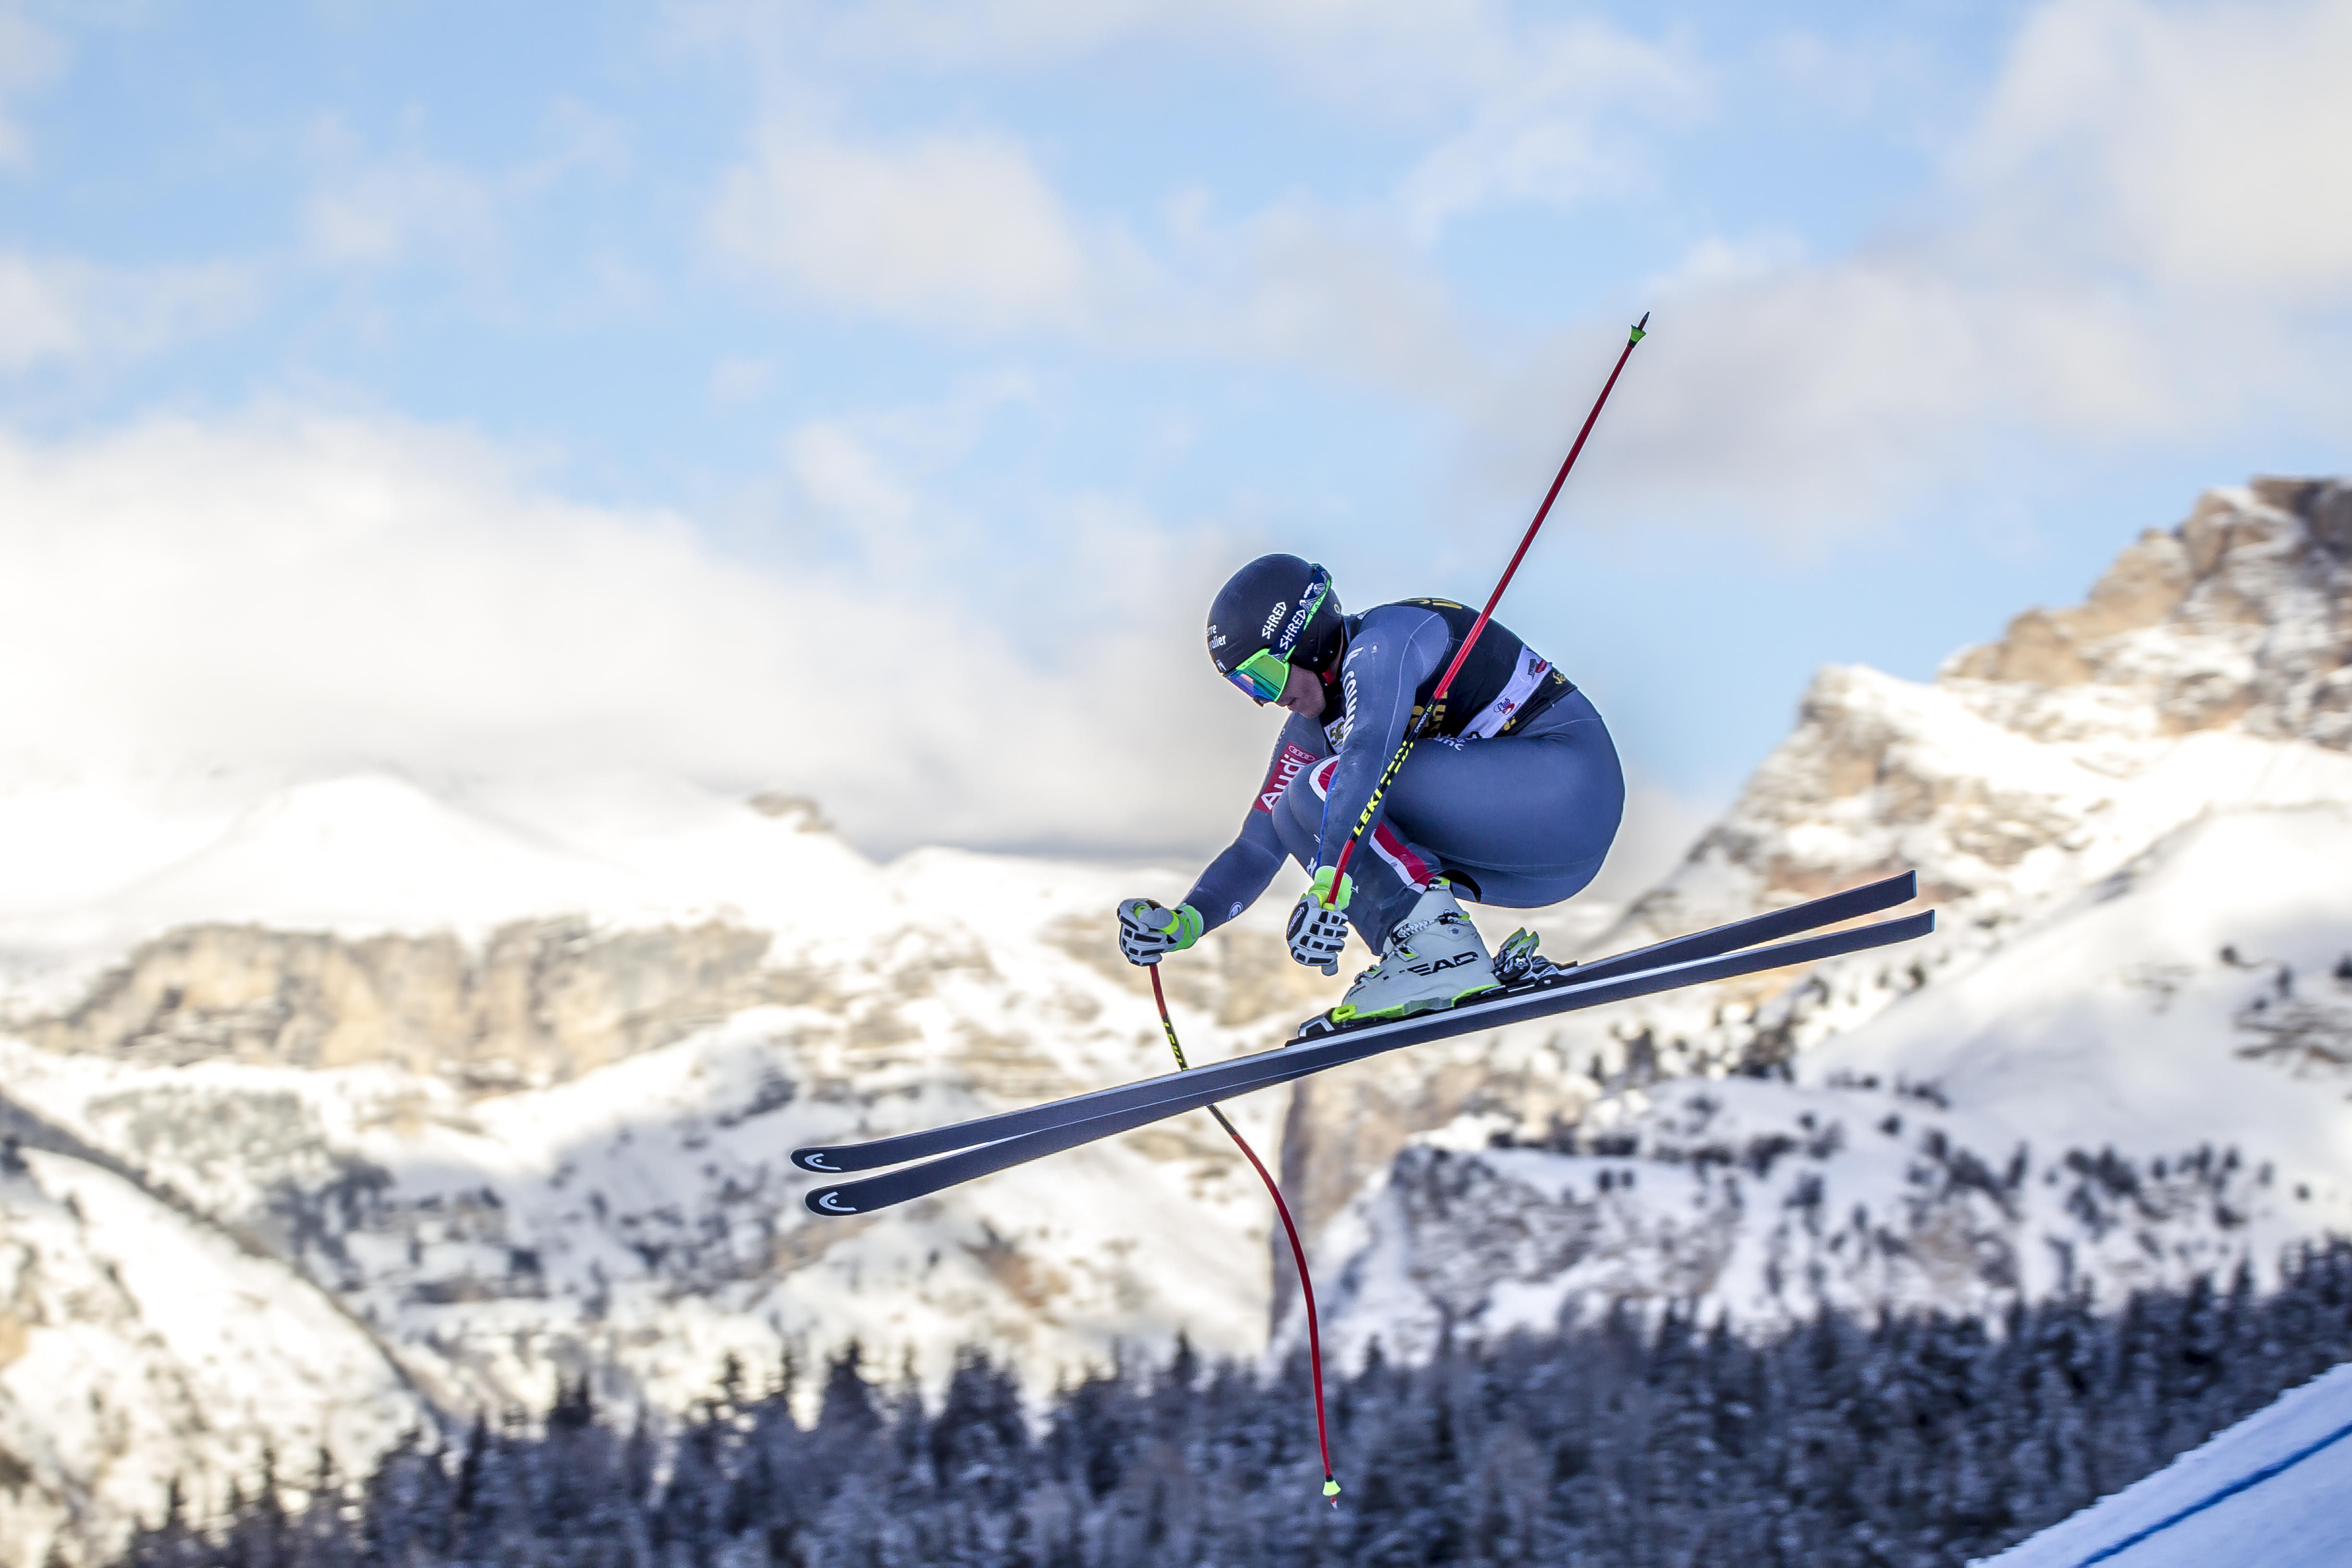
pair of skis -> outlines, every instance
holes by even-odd
[[[803,1200],[814,1214],[839,1216],[871,1212],[1193,1109],[1402,1047],[1685,987],[1822,959],[1924,936],[1935,928],[1932,910],[1842,931],[1819,928],[1894,908],[1916,897],[1916,873],[1906,872],[1882,881],[1515,984],[1446,1010],[1339,1027],[1318,1016],[1283,1047],[1039,1105],[860,1144],[798,1149],[791,1156],[799,1168],[827,1176],[900,1166],[884,1175],[814,1188]]]

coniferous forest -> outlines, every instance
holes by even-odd
[[[2081,1298],[2016,1309],[2000,1322],[1928,1314],[1866,1321],[1838,1314],[1756,1340],[1682,1315],[1621,1313],[1551,1333],[1453,1343],[1421,1365],[1372,1359],[1330,1389],[1340,1507],[1324,1504],[1304,1359],[1268,1377],[1237,1364],[1206,1365],[1181,1343],[1165,1364],[1116,1365],[1031,1403],[983,1350],[966,1352],[941,1396],[875,1379],[854,1345],[821,1368],[814,1426],[795,1422],[790,1363],[760,1385],[730,1364],[706,1400],[657,1442],[634,1413],[597,1409],[581,1381],[539,1420],[481,1421],[447,1441],[420,1437],[394,1448],[365,1479],[257,1477],[219,1521],[194,1521],[174,1502],[120,1560],[137,1568],[485,1565],[792,1564],[803,1568],[970,1564],[1052,1568],[1462,1563],[1631,1568],[1737,1563],[1747,1568],[1959,1564],[2019,1539],[2122,1486],[2352,1354],[2352,1242],[2304,1250],[2274,1292],[2227,1282],[2137,1294],[2107,1310]]]

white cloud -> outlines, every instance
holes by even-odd
[[[2155,7],[2139,0],[2053,0],[2021,28],[1993,91],[1909,226],[1818,257],[1782,235],[1706,238],[1624,310],[1659,307],[1658,335],[1622,391],[1585,480],[1638,516],[1706,514],[1807,536],[1857,526],[1936,486],[1966,482],[2003,443],[2116,447],[2207,434],[2289,409],[2306,418],[2346,396],[2329,368],[2352,298],[2352,96],[2334,89],[2352,62],[2352,0]],[[1000,64],[1146,37],[1249,44],[1298,65],[1319,53],[1325,86],[1377,81],[1400,48],[1423,57],[1422,110],[1471,106],[1467,122],[1413,163],[1383,209],[1344,215],[1294,199],[1219,224],[1202,197],[1174,204],[1168,239],[1147,264],[1080,236],[1054,251],[1084,277],[1057,313],[1031,303],[1026,318],[1106,346],[1298,364],[1454,406],[1464,414],[1473,470],[1514,475],[1538,470],[1593,389],[1582,346],[1614,336],[1580,327],[1493,360],[1431,264],[1415,252],[1457,214],[1503,202],[1573,203],[1643,179],[1638,120],[1703,112],[1712,84],[1689,54],[1591,24],[1546,27],[1495,5],[1404,8],[1348,0],[1255,8],[1067,7],[1045,0],[963,6],[904,4],[863,9],[825,36],[832,47],[887,37],[940,64]],[[1084,224],[1055,203],[1051,234],[1085,236]]]
[[[309,141],[319,172],[302,212],[305,238],[312,254],[331,263],[382,267],[418,262],[476,264],[488,257],[514,228],[518,213],[540,204],[566,183],[610,183],[630,175],[637,162],[627,121],[568,99],[556,99],[542,111],[529,156],[468,164],[429,155],[419,147],[420,127],[413,116],[399,132],[402,145],[380,152],[336,114],[323,115],[311,126]]]
[[[990,329],[1068,323],[1085,314],[1100,267],[1076,222],[1017,144],[995,135],[932,136],[893,147],[860,147],[823,137],[776,131],[764,136],[751,160],[728,176],[712,216],[713,234],[724,251],[826,300],[878,314]]]
[[[1426,241],[1454,216],[1500,202],[1537,202],[1560,205],[1631,188],[1649,177],[1643,145],[1629,129],[1640,121],[1688,115],[1706,97],[1703,74],[1689,59],[1602,25],[1583,23],[1527,37],[1511,68],[1479,97],[1470,125],[1423,156],[1402,182],[1398,197],[1409,229]]]
[[[53,77],[62,67],[65,49],[52,35],[34,25],[16,5],[0,5],[0,166],[21,165],[28,160],[29,148],[24,133],[7,113],[10,102],[29,88]]]
[[[1185,249],[1172,258],[1181,272],[1157,281],[1155,294],[1119,312],[1104,329],[1118,341],[1180,353],[1213,354],[1240,361],[1299,364],[1341,380],[1403,390],[1419,400],[1455,397],[1475,384],[1478,372],[1468,337],[1443,282],[1391,226],[1301,205],[1277,205],[1229,226],[1201,225]]]
[[[1465,333],[1441,282],[1391,224],[1287,203],[1221,224],[1196,200],[1170,203],[1162,251],[1150,256],[1120,229],[1076,218],[1016,144],[1002,137],[938,138],[886,149],[777,131],[727,180],[712,214],[712,233],[724,252],[798,292],[854,309],[976,335],[1051,331],[1107,350],[1301,364],[1348,380],[1409,389],[1418,397],[1466,388],[1474,373]]]
[[[936,68],[1031,68],[1129,46],[1161,53],[1179,49],[1224,60],[1251,56],[1269,60],[1325,99],[1391,119],[1449,113],[1524,79],[1531,60],[1552,61],[1560,37],[1594,40],[1612,36],[1601,26],[1581,21],[1561,29],[1540,13],[1530,22],[1508,0],[871,0],[850,7],[753,0],[719,0],[694,8],[695,31],[734,46],[747,43],[773,60],[815,54],[835,60]]]
[[[1158,0],[873,0],[825,16],[822,7],[713,5],[709,12],[730,26],[765,33],[782,16],[824,37],[834,49],[848,56],[919,61],[932,65],[1015,64],[1065,59],[1160,23],[1173,8]]]
[[[2352,0],[2157,6],[2143,0],[2057,0],[2026,26],[1962,166],[1969,182],[1990,203],[2017,205],[2019,220],[2167,284],[2260,291],[2340,302],[2352,284]]]
[[[219,325],[242,312],[250,302],[250,278],[231,267],[205,267],[129,270],[0,251],[0,373],[21,372],[44,364],[84,365],[134,357]]]
[[[2080,286],[1952,275],[1937,250],[1889,246],[1872,253],[1658,291],[1654,336],[1611,410],[1611,435],[1590,476],[1639,488],[1662,504],[1771,517],[1801,534],[1832,528],[1872,516],[1906,493],[1958,476],[1979,461],[1987,439],[2022,429],[2059,441],[2132,439],[2186,422],[2166,355],[2139,331],[2140,322]],[[1560,391],[1539,406],[1566,411],[1592,393],[1561,365],[1546,375]],[[1589,361],[1575,368],[1588,384],[1599,372]]]
[[[757,65],[772,105],[795,104],[824,96],[827,76],[812,62],[844,68],[1032,70],[1125,47],[1230,63],[1255,56],[1352,115],[1424,124],[1470,115],[1471,124],[1440,149],[1413,180],[1414,202],[1452,211],[1496,194],[1555,201],[1622,176],[1602,166],[1631,150],[1629,142],[1602,133],[1604,117],[1630,109],[1648,117],[1684,115],[1705,98],[1706,83],[1685,48],[1653,45],[1601,19],[1558,20],[1547,9],[1496,0],[868,0],[845,7],[805,0],[707,0],[684,11],[690,37]]]
[[[711,368],[707,383],[712,400],[722,404],[739,404],[753,402],[765,395],[773,384],[777,366],[768,359],[747,356],[726,356]]]
[[[1819,259],[1710,241],[1626,311],[1655,305],[1654,335],[1612,405],[1609,439],[1590,455],[1583,482],[1628,518],[1696,515],[1765,522],[1800,538],[1857,526],[1938,486],[1980,482],[1990,454],[2026,444],[2064,453],[2221,436],[2255,420],[2324,423],[2352,406],[2338,368],[2352,315],[2352,97],[2333,89],[2352,67],[2352,0],[2155,7],[2131,0],[2054,0],[2024,26],[1977,124],[1956,151],[1935,218]],[[1482,459],[1506,472],[1530,471],[1557,443],[1561,411],[1581,409],[1612,329],[1595,326],[1544,342],[1523,371],[1493,380],[1475,414]]]
[[[445,254],[479,253],[497,234],[498,196],[485,181],[452,165],[417,160],[354,168],[335,176],[311,197],[305,220],[311,248],[330,262],[383,264],[405,260],[421,248]]]
[[[834,421],[810,423],[793,433],[785,444],[789,471],[810,502],[832,523],[852,527],[869,538],[877,533],[896,534],[906,527],[915,508],[915,497],[886,469],[875,453],[853,433]]]
[[[1021,553],[949,549],[943,567],[863,530],[861,507],[932,507],[846,435],[812,435],[798,450],[833,507],[810,523],[834,548],[766,569],[727,559],[679,517],[587,507],[560,498],[480,443],[443,431],[269,413],[223,424],[165,420],[64,445],[0,438],[0,579],[12,586],[11,613],[0,622],[0,733],[9,752],[87,770],[189,763],[298,771],[368,763],[488,774],[616,767],[670,770],[728,789],[781,785],[813,792],[862,841],[888,849],[930,841],[1110,846],[1208,842],[1231,831],[1264,727],[1200,666],[1197,614],[1224,561],[1213,538],[1166,538],[1134,517],[1070,502]]]
[[[1566,202],[1626,183],[1640,159],[1623,122],[1688,114],[1706,96],[1702,74],[1683,49],[1654,47],[1602,23],[1527,21],[1491,0],[1306,0],[1178,5],[1153,0],[1078,5],[1058,0],[894,0],[853,7],[720,1],[688,12],[699,42],[753,63],[766,119],[747,156],[720,183],[709,230],[720,252],[795,293],[862,312],[974,335],[1055,332],[1106,350],[1290,363],[1426,394],[1463,389],[1475,345],[1423,248],[1449,217],[1498,202]],[[1467,120],[1383,194],[1352,210],[1289,195],[1241,215],[1213,216],[1206,194],[1143,193],[1122,216],[1087,212],[1063,196],[1022,142],[995,131],[862,141],[837,129],[840,89],[817,62],[999,68],[1057,61],[1127,40],[1224,58],[1255,50],[1380,117]],[[1139,216],[1157,194],[1163,229]]]
[[[1737,241],[1711,235],[1694,246],[1670,268],[1642,285],[1644,298],[1659,298],[1738,285],[1796,269],[1807,261],[1806,246],[1794,235],[1780,234],[1757,236]]]

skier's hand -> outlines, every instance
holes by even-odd
[[[1319,968],[1327,975],[1335,974],[1349,929],[1343,912],[1352,894],[1352,879],[1339,874],[1335,884],[1332,867],[1318,868],[1307,891],[1302,894],[1290,917],[1286,934],[1292,957],[1300,964]]]
[[[1193,945],[1203,932],[1203,919],[1192,906],[1184,904],[1170,910],[1145,897],[1122,900],[1118,907],[1121,952],[1129,963],[1139,966],[1152,966],[1169,952],[1180,951]]]

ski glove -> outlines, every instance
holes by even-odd
[[[1352,879],[1341,874],[1337,877],[1335,893],[1333,867],[1322,867],[1316,872],[1312,883],[1291,913],[1286,934],[1292,957],[1300,964],[1319,968],[1327,975],[1335,974],[1349,929],[1343,912],[1352,894]]]
[[[1121,954],[1133,965],[1154,966],[1168,953],[1185,949],[1197,942],[1205,928],[1202,915],[1191,904],[1181,904],[1171,911],[1145,897],[1123,900],[1118,906]]]

